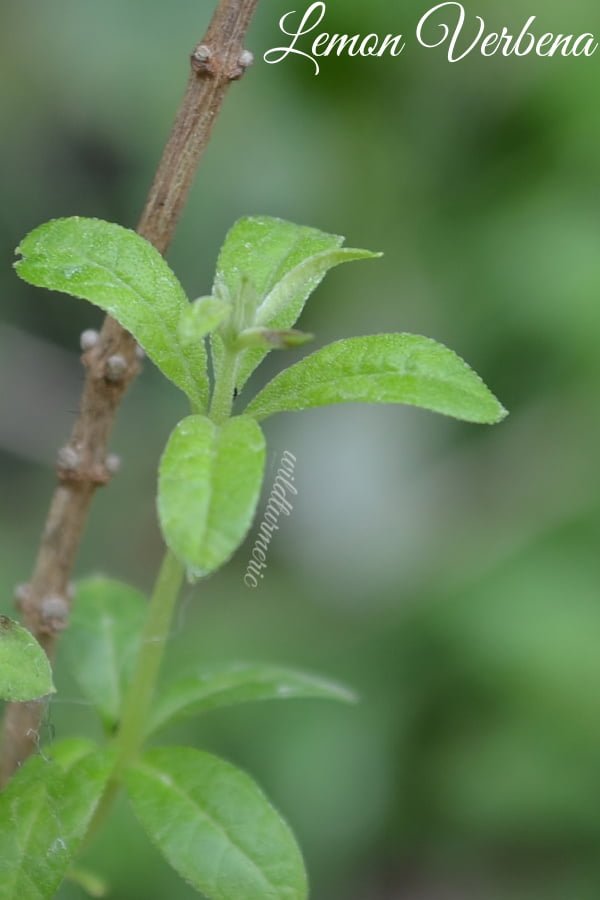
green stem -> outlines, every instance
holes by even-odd
[[[217,424],[223,423],[231,414],[234,392],[236,385],[238,352],[227,348],[224,355],[220,372],[215,384],[210,409],[210,418]]]
[[[184,575],[184,567],[171,552],[167,550],[154,587],[146,621],[141,637],[140,651],[131,683],[124,700],[121,715],[121,726],[115,741],[116,758],[111,775],[88,830],[86,842],[105,819],[118,793],[123,774],[139,753],[143,744],[149,713],[154,696],[160,668],[170,633],[172,621]]]
[[[136,757],[143,742],[148,716],[153,699],[160,669],[170,632],[177,599],[184,579],[184,565],[168,550],[164,558],[153,592],[144,629],[142,633],[140,651],[132,681],[124,701],[121,717],[121,727],[116,740],[117,756],[115,770],[117,775]]]

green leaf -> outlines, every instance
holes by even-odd
[[[298,319],[308,298],[318,286],[328,271],[339,264],[357,259],[367,259],[376,255],[367,251],[346,249],[340,249],[345,238],[274,218],[243,218],[233,226],[227,237],[218,261],[214,290],[215,296],[227,298],[234,304],[249,280],[255,300],[252,318],[240,323],[240,330],[261,325],[275,332],[291,329]],[[248,348],[239,356],[236,383],[239,391],[269,351],[268,347]],[[215,372],[219,373],[225,348],[220,335],[214,334],[212,343]]]
[[[149,727],[149,733],[159,729],[175,718],[197,716],[216,708],[266,700],[311,699],[332,700],[349,703],[357,702],[356,695],[344,686],[317,676],[275,666],[237,663],[206,669],[196,667],[188,673],[179,676],[161,689],[153,710]]]
[[[55,692],[50,664],[44,651],[32,634],[15,622],[4,616],[0,616],[0,699],[12,702],[21,702],[34,700]]]
[[[79,887],[90,897],[100,899],[110,895],[110,887],[106,881],[95,873],[87,869],[79,867],[74,867],[67,874],[66,879]]]
[[[296,322],[302,311],[306,300],[331,269],[344,263],[355,261],[379,258],[381,254],[365,250],[346,248],[340,248],[322,252],[306,259],[292,270],[271,290],[257,310],[256,325],[274,328],[287,327],[279,323],[290,321],[290,326]]]
[[[179,329],[181,341],[185,344],[199,342],[227,319],[232,309],[224,302],[212,297],[204,297],[197,300],[186,310],[181,319]]]
[[[391,334],[352,338],[336,342],[317,351],[275,377],[248,406],[246,413],[261,420],[278,412],[351,402],[404,404],[417,406],[470,422],[494,425],[508,414],[476,373],[452,351],[428,338],[406,334]]]
[[[191,416],[180,422],[171,436],[160,464],[158,500],[159,515],[165,541],[179,559],[186,564],[192,577],[202,577],[212,572],[229,559],[243,540],[252,522],[261,489],[265,460],[265,439],[260,427],[249,417],[232,418],[220,426],[201,416]]]
[[[237,341],[237,346],[241,349],[249,348],[276,349],[293,349],[304,345],[314,339],[314,335],[294,329],[274,330],[262,327],[254,327],[240,332]]]
[[[224,297],[234,301],[243,287],[245,278],[250,279],[258,300],[264,299],[283,277],[306,259],[327,250],[342,246],[343,237],[330,235],[313,228],[301,226],[279,219],[266,217],[245,217],[236,222],[227,235],[219,256],[215,280],[215,296]]]
[[[175,870],[209,900],[304,900],[308,895],[303,860],[291,831],[251,778],[231,765],[209,754],[186,748],[165,748],[149,751],[128,775],[127,787],[136,815],[148,834]]]
[[[98,746],[92,739],[76,737],[68,737],[52,743],[50,756],[53,762],[57,763],[64,772],[69,771],[84,758],[94,753],[98,750]]]
[[[123,698],[137,655],[141,633],[147,610],[147,601],[143,594],[125,584],[102,577],[94,577],[81,581],[78,586],[69,629],[65,633],[62,645],[70,670],[86,698],[92,702],[109,728],[118,722]]]
[[[74,217],[53,220],[32,231],[21,243],[16,252],[24,258],[14,265],[20,277],[31,284],[62,292],[90,301],[112,316],[135,337],[147,354],[166,376],[185,392],[193,403],[201,409],[205,408],[208,395],[205,348],[201,342],[193,345],[182,344],[179,335],[179,321],[189,304],[182,287],[169,266],[153,246],[133,231],[101,220]]]
[[[85,756],[67,769],[39,757],[31,758],[14,777],[0,796],[0,900],[45,900],[54,896],[81,844],[89,823],[104,789],[111,767],[111,758],[107,753],[97,752]]]

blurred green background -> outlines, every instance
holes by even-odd
[[[172,731],[171,738],[217,751],[257,777],[298,832],[310,868],[314,900],[596,900],[600,895],[600,478],[597,466],[600,441],[600,163],[599,53],[590,59],[470,58],[456,65],[416,45],[413,31],[427,3],[347,0],[328,3],[327,31],[407,33],[409,46],[398,60],[324,59],[320,77],[300,58],[268,67],[261,54],[282,42],[277,20],[294,5],[282,0],[263,0],[248,42],[258,63],[229,96],[169,257],[192,298],[209,291],[217,250],[229,225],[241,214],[268,213],[348,235],[349,244],[385,251],[384,260],[334,272],[311,300],[302,323],[324,343],[340,336],[402,330],[426,334],[452,346],[476,368],[512,413],[494,430],[459,424],[415,410],[351,407],[284,416],[268,424],[270,473],[286,449],[298,457],[296,507],[270,549],[268,574],[257,592],[242,583],[249,548],[212,580],[186,592],[169,660],[263,659],[321,671],[351,683],[363,698],[356,710],[315,703],[275,704],[222,712]],[[53,460],[74,419],[83,376],[77,359],[79,333],[102,320],[92,306],[26,287],[12,272],[13,249],[28,230],[52,216],[94,215],[134,226],[187,77],[187,54],[203,33],[214,3],[204,0],[52,0],[3,0],[0,16],[0,294],[0,612],[12,613],[12,588],[29,574],[53,483]],[[80,556],[77,574],[102,571],[149,588],[161,553],[153,500],[157,460],[170,429],[185,410],[180,397],[147,365],[121,411],[112,447],[125,458],[120,479],[98,496]],[[115,900],[182,900],[194,895],[155,854],[123,804],[86,861],[109,879]],[[466,5],[496,29],[539,15],[539,32],[600,31],[597,0],[480,2]],[[59,661],[60,693],[47,712],[44,740],[98,728]],[[283,361],[274,354],[252,385],[260,385]],[[79,889],[66,887],[61,898],[80,898]]]

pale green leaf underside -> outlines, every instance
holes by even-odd
[[[452,351],[430,339],[410,334],[390,334],[352,338],[336,342],[317,351],[275,377],[248,406],[246,413],[260,420],[279,412],[351,402],[404,404],[416,406],[466,421],[485,424],[498,423],[507,413],[476,373]]]
[[[257,311],[256,325],[276,329],[291,327],[298,319],[304,307],[305,301],[332,268],[348,262],[377,258],[382,254],[376,254],[366,250],[347,248],[335,248],[317,254],[306,259],[286,274],[267,295]]]
[[[0,615],[0,699],[17,702],[30,701],[54,693],[55,689],[53,684],[51,668],[47,656],[40,645],[30,632],[6,617]]]
[[[306,900],[307,886],[303,860],[291,831],[251,778],[231,765],[211,755],[187,748],[166,748],[149,751],[127,776],[127,788],[135,812],[143,827],[174,869],[209,900]]]
[[[117,225],[100,220],[73,217],[50,221],[31,232],[21,243],[17,250],[24,258],[14,265],[20,277],[34,285],[65,293],[90,301],[111,315],[136,338],[149,357],[198,407],[204,409],[208,394],[205,347],[201,342],[188,346],[181,341],[178,330],[180,318],[190,305],[178,280],[166,262],[152,245],[134,232]]]
[[[54,897],[79,847],[106,783],[110,769],[110,757],[104,753],[98,752],[83,757],[67,769],[38,757],[30,759],[14,777],[0,796],[0,900],[47,900]]]
[[[316,288],[326,273],[327,267],[319,274],[306,272],[293,283],[293,291],[288,276],[308,260],[341,247],[344,237],[331,235],[309,227],[301,226],[273,217],[248,217],[238,221],[229,232],[219,257],[214,290],[216,296],[225,295],[233,299],[241,289],[244,277],[250,280],[260,303],[264,303],[283,280],[288,284],[287,303],[280,313],[261,323],[275,329],[290,329],[298,319],[307,299]],[[244,350],[239,357],[236,383],[239,391],[269,350],[261,348]],[[215,334],[212,339],[213,356],[217,373],[223,356],[223,343],[219,335]]]
[[[293,327],[299,319],[307,300],[330,270],[345,263],[376,258],[380,255],[369,251],[346,248],[336,248],[318,254],[304,261],[286,275],[273,289],[265,299],[258,312],[257,323],[272,330],[283,330]],[[252,348],[245,351],[240,357],[236,381],[239,390],[262,361],[269,350]]]
[[[224,288],[232,299],[241,288],[244,277],[249,277],[259,298],[264,298],[285,275],[304,260],[326,250],[341,246],[344,239],[339,236],[327,234],[314,228],[302,226],[273,217],[245,217],[237,221],[228,233],[218,258],[215,283],[215,294],[220,293]]]
[[[321,677],[280,667],[260,664],[241,664],[237,663],[208,669],[195,669],[176,678],[170,683],[163,686],[153,709],[148,732],[156,731],[174,719],[197,716],[217,708],[267,700],[310,699],[332,700],[349,703],[355,702],[357,698],[350,690],[341,685]]]
[[[108,727],[118,722],[122,701],[137,654],[141,632],[147,611],[147,602],[144,595],[128,585],[102,577],[93,577],[79,583],[69,628],[65,634],[61,645],[71,671],[85,697],[94,704]]]
[[[161,461],[159,477],[158,506],[160,521],[165,541],[179,559],[184,562],[193,577],[202,577],[212,572],[229,559],[244,539],[253,519],[261,489],[265,460],[265,442],[263,433],[255,421],[248,417],[231,418],[220,427],[202,416],[191,416],[180,422],[171,436]]]

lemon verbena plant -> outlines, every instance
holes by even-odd
[[[284,370],[245,404],[243,388],[270,350],[299,346],[312,337],[295,328],[307,299],[331,268],[347,262],[370,259],[378,254],[343,247],[343,238],[268,217],[242,219],[230,230],[220,254],[212,294],[190,303],[176,276],[158,252],[135,232],[103,221],[76,217],[51,221],[28,234],[18,249],[17,274],[28,283],[92,301],[128,330],[163,374],[188,397],[191,411],[173,430],[159,465],[157,505],[166,551],[150,601],[132,587],[101,577],[80,582],[70,628],[64,638],[63,651],[84,696],[95,706],[107,733],[104,747],[75,736],[53,743],[21,768],[0,797],[0,898],[40,899],[54,896],[64,878],[73,878],[93,891],[96,880],[76,867],[77,853],[101,825],[118,791],[126,791],[140,824],[173,868],[208,900],[302,900],[309,895],[304,864],[292,832],[250,777],[225,761],[194,748],[146,746],[162,728],[177,717],[199,715],[218,706],[282,697],[318,697],[351,702],[352,692],[325,679],[272,666],[230,664],[208,670],[185,671],[165,682],[157,680],[180,589],[185,579],[205,579],[227,562],[245,539],[255,514],[265,469],[265,437],[260,423],[276,413],[340,403],[410,404],[474,423],[497,423],[506,412],[480,379],[455,353],[428,338],[407,334],[372,335],[342,340],[321,348]],[[0,697],[23,702],[53,692],[51,668],[34,639],[14,622],[0,619]]]

